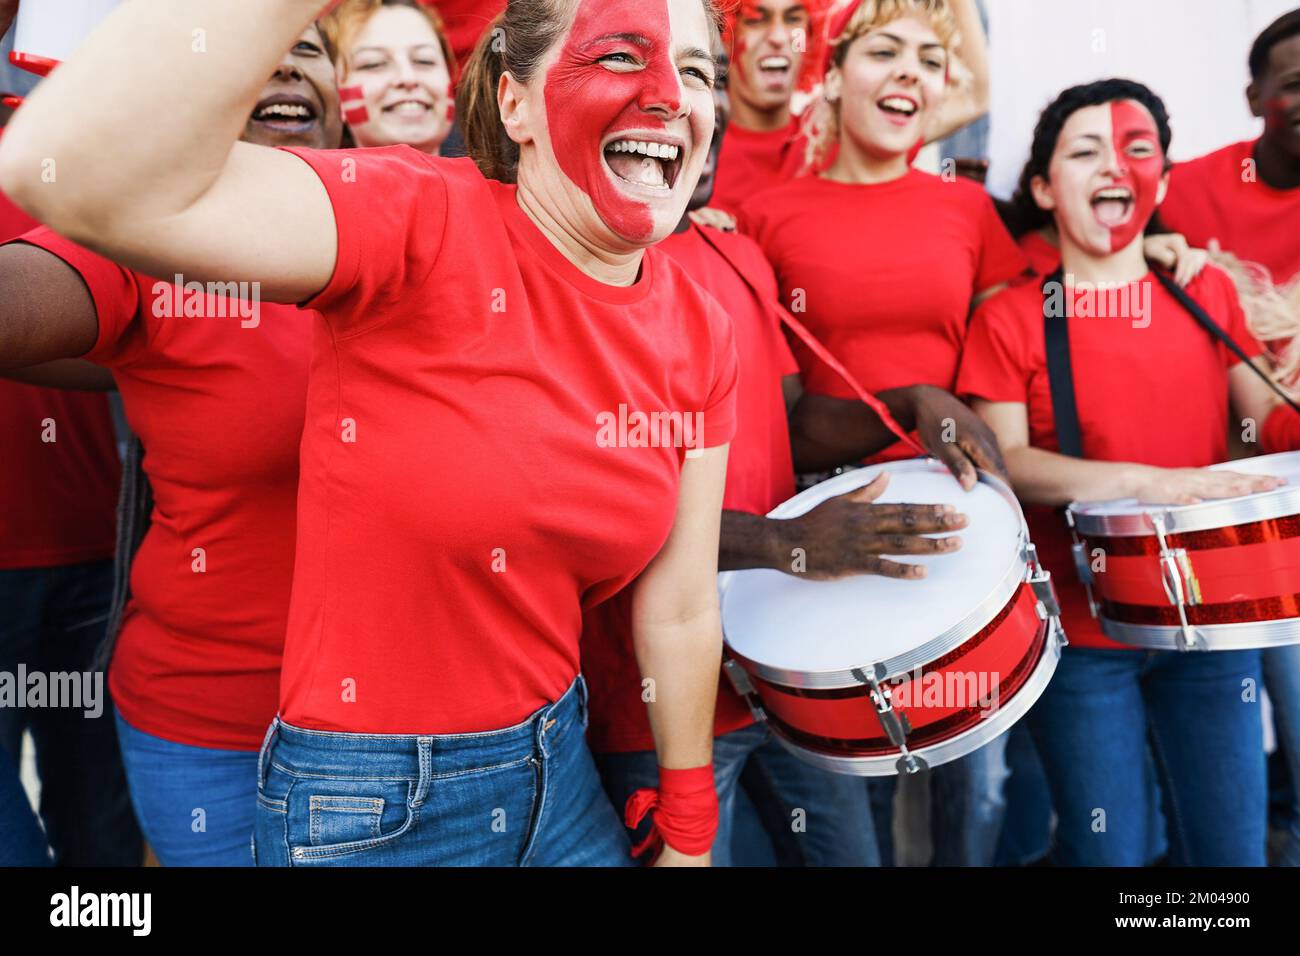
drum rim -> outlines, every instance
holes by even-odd
[[[1008,570],[992,592],[963,618],[924,644],[891,658],[878,661],[865,660],[860,665],[825,671],[792,671],[755,661],[737,650],[728,639],[723,615],[723,635],[727,653],[761,679],[799,689],[826,690],[862,686],[862,681],[854,672],[873,671],[880,665],[885,668],[887,678],[910,672],[960,647],[990,623],[1012,601],[1021,585],[1026,584],[1032,573],[1028,553],[1029,539],[1023,511],[1018,500],[1008,485],[990,473],[978,471],[979,482],[988,485],[1011,505],[1021,527],[1015,555]],[[894,472],[932,471],[936,466],[947,472],[946,466],[932,458],[916,458],[847,472],[827,480],[783,503],[769,513],[768,517],[781,518],[789,505],[815,489],[833,483],[862,487],[862,473],[873,467]],[[721,612],[732,580],[744,571],[730,571],[719,574],[719,595]]]
[[[1213,625],[1197,625],[1193,628],[1207,639],[1204,651],[1263,649],[1300,644],[1300,618],[1284,618],[1268,621],[1243,622]],[[1113,640],[1134,648],[1147,650],[1180,651],[1179,638],[1182,629],[1176,626],[1160,625],[1137,625],[1102,616],[1098,619],[1104,634]]]
[[[1281,488],[1249,497],[1205,502],[1193,505],[1152,506],[1130,514],[1094,514],[1081,509],[1099,507],[1107,502],[1076,501],[1069,504],[1068,510],[1078,533],[1085,536],[1137,537],[1155,535],[1153,516],[1163,517],[1166,534],[1211,530],[1292,516],[1300,513],[1300,484],[1290,484]],[[1249,459],[1257,462],[1272,459],[1295,458],[1298,453],[1286,452]],[[1234,463],[1228,462],[1210,466],[1216,469],[1230,469]]]
[[[1040,629],[1049,628],[1043,652],[1032,673],[1016,694],[991,717],[947,740],[909,752],[931,769],[964,757],[990,743],[1009,730],[1024,717],[1045,691],[1055,672],[1063,649],[1067,644],[1063,628],[1056,619],[1050,618],[1041,622]],[[779,729],[769,724],[768,729],[786,749],[805,762],[824,770],[841,775],[869,777],[898,776],[899,754],[865,757],[846,757],[820,753],[788,740]]]

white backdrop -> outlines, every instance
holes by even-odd
[[[1167,102],[1174,133],[1171,153],[1175,160],[1194,158],[1219,147],[1257,135],[1262,125],[1250,116],[1244,93],[1249,77],[1247,54],[1256,35],[1277,17],[1300,4],[1300,0],[985,0],[990,20],[992,86],[989,190],[1005,199],[1013,189],[1024,162],[1039,113],[1064,87],[1116,75],[1145,82]]]

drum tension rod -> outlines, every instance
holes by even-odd
[[[726,655],[723,664],[723,670],[736,693],[746,702],[755,720],[761,723],[766,722],[767,716],[760,699],[747,674],[737,661]]]
[[[1079,536],[1072,511],[1067,507],[1064,512],[1065,518],[1070,531],[1072,541],[1071,550],[1079,580],[1084,584],[1090,612],[1094,619],[1099,618],[1099,606],[1095,598],[1093,586],[1094,579],[1086,544]]]
[[[1166,536],[1165,516],[1161,514],[1152,514],[1151,521],[1159,543],[1160,553],[1161,581],[1167,597],[1177,610],[1180,623],[1176,637],[1177,647],[1179,651],[1208,650],[1207,643],[1188,619],[1187,607],[1201,604],[1201,590],[1186,550],[1181,548],[1170,548]]]
[[[906,744],[906,738],[912,728],[905,714],[901,714],[893,708],[892,699],[889,688],[883,683],[888,675],[882,663],[873,665],[871,674],[860,668],[850,670],[855,679],[869,688],[871,700],[875,708],[879,722],[891,741],[901,752],[896,766],[900,773],[914,774],[929,767],[923,759],[910,752]]]

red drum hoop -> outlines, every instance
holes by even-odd
[[[911,582],[866,576],[820,583],[772,570],[728,572],[720,576],[723,624],[727,648],[726,672],[737,690],[784,745],[802,759],[833,772],[867,776],[912,772],[962,757],[1007,731],[1039,697],[1054,671],[1064,639],[1050,576],[1039,567],[1014,495],[999,479],[983,473],[975,490],[966,494],[938,461],[911,460],[847,472],[802,493],[774,510],[771,518],[795,518],[824,501],[867,485],[882,469],[890,472],[890,485],[880,502],[951,503],[971,517],[962,550],[949,555],[916,559],[930,567],[927,579]]]
[[[1289,483],[1270,492],[1185,506],[1141,506],[1131,500],[1071,504],[1067,514],[1074,529],[1076,566],[1104,632],[1114,640],[1142,648],[1161,650],[1212,650],[1262,648],[1300,643],[1300,453],[1290,452],[1212,466],[1217,469],[1276,475]]]

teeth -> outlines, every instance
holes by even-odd
[[[790,65],[790,60],[782,56],[772,56],[762,59],[759,64],[760,69],[788,69]]]
[[[915,112],[916,108],[912,102],[902,97],[888,97],[881,101],[880,106],[893,110],[910,114]]]
[[[412,113],[419,112],[424,112],[430,109],[429,105],[416,101],[403,101],[386,108],[388,110],[400,112],[408,112]]]
[[[641,154],[653,158],[674,161],[679,157],[679,147],[673,145],[629,140],[620,140],[607,147],[609,151]]]
[[[310,111],[306,106],[299,104],[273,104],[258,110],[258,118],[276,116],[293,119],[304,119],[310,117]]]
[[[1094,201],[1107,200],[1114,200],[1127,201],[1131,200],[1131,193],[1125,189],[1104,189],[1094,195]]]

